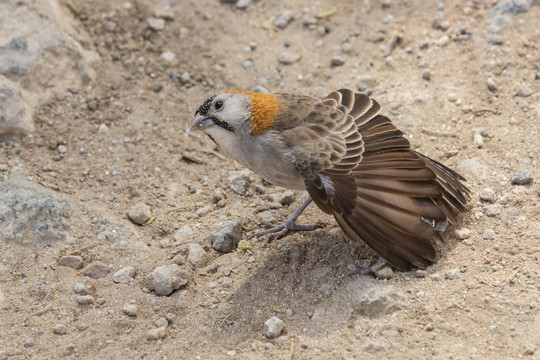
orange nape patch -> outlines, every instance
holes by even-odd
[[[276,117],[280,109],[280,105],[275,95],[239,90],[230,90],[226,93],[237,94],[242,94],[246,95],[250,98],[251,102],[252,134],[256,135],[260,135],[269,128],[273,126],[275,117]]]

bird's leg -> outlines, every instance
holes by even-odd
[[[262,235],[271,234],[269,237],[269,241],[272,241],[273,239],[280,238],[284,236],[290,231],[311,231],[318,228],[324,226],[320,224],[303,224],[299,225],[295,224],[296,221],[299,216],[307,207],[312,201],[311,197],[308,197],[301,205],[298,209],[294,211],[284,223],[278,226],[262,231],[253,234],[248,238],[258,237]]]
[[[370,266],[366,268],[359,269],[357,272],[358,274],[363,275],[368,275],[380,269],[387,264],[384,258],[380,257],[377,261]]]

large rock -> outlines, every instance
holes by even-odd
[[[24,134],[32,131],[32,111],[39,103],[48,99],[58,91],[65,91],[70,87],[79,87],[89,84],[95,76],[94,68],[100,61],[99,56],[91,47],[92,43],[80,24],[71,16],[70,12],[61,5],[59,0],[39,1],[2,0],[0,4],[0,136],[15,134]]]
[[[45,245],[57,240],[64,240],[69,243],[73,240],[66,232],[69,227],[69,220],[71,213],[71,207],[65,198],[37,184],[27,181],[21,174],[15,174],[12,178],[0,183],[0,239],[26,244],[38,243]]]

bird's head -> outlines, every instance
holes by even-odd
[[[201,130],[208,135],[219,145],[224,141],[239,134],[245,134],[260,135],[269,128],[273,126],[274,119],[279,111],[279,103],[275,95],[258,93],[236,90],[231,90],[208,98],[198,109],[192,122],[190,130]]]

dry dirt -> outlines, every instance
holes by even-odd
[[[64,196],[71,203],[71,245],[59,240],[48,245],[2,242],[0,315],[0,359],[135,359],[495,359],[540,358],[540,189],[539,185],[540,127],[540,5],[518,14],[506,14],[498,28],[490,17],[495,1],[383,1],[320,1],[253,2],[246,11],[217,1],[171,1],[170,18],[162,31],[149,30],[147,21],[161,5],[154,1],[71,0],[66,5],[90,36],[103,61],[96,82],[87,88],[65,89],[38,110],[33,135],[0,146],[0,161],[9,167],[1,174],[9,179],[13,165],[24,169],[26,178]],[[458,224],[471,230],[470,239],[457,241],[452,227],[444,236],[451,248],[426,273],[397,272],[387,281],[356,274],[357,269],[378,258],[367,246],[345,240],[333,220],[311,206],[300,222],[324,222],[326,227],[311,233],[297,233],[268,244],[265,239],[254,239],[252,252],[221,254],[210,248],[209,229],[220,218],[241,220],[245,237],[261,226],[258,213],[270,206],[266,196],[283,190],[265,183],[266,194],[258,194],[253,187],[263,182],[252,173],[248,196],[237,195],[226,186],[229,173],[237,165],[217,155],[211,141],[201,134],[185,135],[195,109],[209,96],[226,89],[252,89],[259,84],[272,92],[296,92],[318,97],[341,87],[357,88],[368,73],[372,77],[367,86],[384,110],[405,131],[416,149],[462,172],[473,192],[469,210]],[[96,259],[112,266],[111,273],[125,266],[134,266],[138,274],[130,284],[115,284],[110,275],[97,281],[56,263],[65,254],[81,255],[86,264]],[[161,297],[148,290],[146,276],[155,268],[175,261],[191,274],[188,284],[171,295]],[[398,296],[397,308],[367,316],[355,303],[354,287],[364,282]],[[155,222],[143,227],[131,223],[125,214],[137,201],[147,203],[156,215]],[[205,267],[193,268],[185,258],[189,243],[201,243],[210,259]],[[264,322],[274,315],[285,321],[285,330],[278,339],[265,339]],[[174,318],[162,340],[147,340],[147,332],[167,313]],[[289,9],[297,18],[282,31],[272,27],[274,17]],[[90,305],[78,305],[74,284],[83,283],[96,301]],[[534,181],[522,187],[510,181],[518,170],[531,170]],[[188,223],[195,235],[184,242],[173,243],[173,233]],[[280,64],[277,56],[286,51],[300,54],[302,59],[291,65]],[[276,209],[281,220],[303,201],[298,192],[294,204]],[[213,201],[216,186],[225,189],[225,205],[219,208]],[[304,26],[303,19],[336,9],[311,27]],[[494,204],[482,201],[478,196],[486,187],[495,190]],[[128,316],[122,311],[125,303],[137,305],[137,316]],[[482,130],[483,148],[473,143],[473,133]],[[166,49],[177,55],[171,63],[159,57]],[[431,26],[438,14],[444,14],[443,29]],[[346,63],[332,68],[330,63],[333,56],[342,56]],[[52,331],[59,323],[67,329],[63,336]],[[58,153],[58,143],[68,148],[65,154]],[[245,60],[252,60],[253,68],[243,69]],[[427,69],[431,79],[422,78]]]

